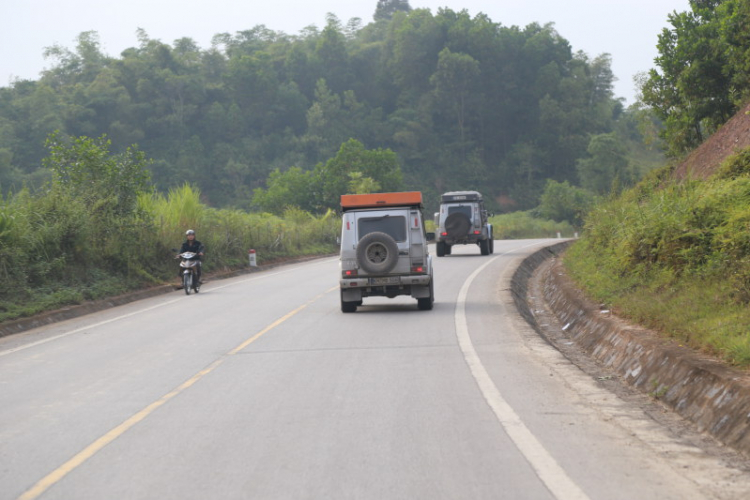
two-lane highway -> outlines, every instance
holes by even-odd
[[[665,499],[742,498],[750,483],[747,477],[685,443],[597,385],[535,334],[515,311],[509,291],[511,275],[523,258],[553,240],[495,241],[495,255],[481,256],[477,247],[455,247],[453,255],[435,259],[436,301],[433,311],[419,311],[413,298],[368,298],[355,314],[340,313],[338,287],[338,258],[327,258],[206,284],[198,295],[170,294],[0,339],[0,499],[397,499]]]

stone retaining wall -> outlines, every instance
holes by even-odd
[[[544,329],[537,322],[527,300],[528,284],[534,273],[547,259],[554,258],[552,264],[544,266],[543,285],[545,302],[563,326],[565,333],[587,353],[630,385],[657,398],[684,417],[694,422],[700,430],[708,432],[725,444],[750,455],[750,376],[745,372],[732,368],[643,328],[631,325],[588,301],[567,276],[558,256],[571,241],[566,241],[544,248],[526,259],[513,275],[512,286],[515,301],[521,313],[540,334],[545,335]]]

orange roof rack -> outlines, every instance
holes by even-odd
[[[341,206],[343,211],[352,209],[365,208],[393,207],[398,206],[422,206],[422,193],[418,191],[413,191],[409,192],[383,193],[361,194],[353,194],[341,195]]]

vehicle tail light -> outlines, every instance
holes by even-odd
[[[474,233],[476,235],[480,235],[481,233],[481,231],[479,230],[475,230]]]
[[[448,233],[447,232],[443,232],[442,231],[441,236],[447,236]]]
[[[351,270],[346,270],[342,273],[344,278],[352,277],[356,277],[358,274],[357,270],[355,269]]]
[[[415,265],[411,267],[411,272],[416,273],[424,273],[425,271],[424,266],[422,265]]]

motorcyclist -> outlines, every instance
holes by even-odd
[[[196,239],[195,230],[189,229],[186,232],[186,241],[182,245],[179,253],[190,252],[196,253],[198,262],[197,269],[197,274],[196,278],[199,285],[201,282],[202,266],[201,259],[204,254],[205,247],[201,242]],[[179,269],[178,276],[181,276],[183,270]]]

